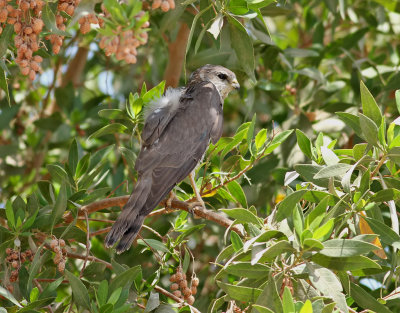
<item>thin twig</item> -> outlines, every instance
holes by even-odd
[[[90,231],[88,215],[87,211],[85,209],[84,213],[86,221],[86,255],[82,268],[80,272],[80,277],[83,277],[83,274],[87,264],[88,258],[90,254]]]

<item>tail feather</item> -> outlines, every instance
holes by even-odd
[[[119,254],[130,248],[130,247],[135,239],[141,228],[145,219],[146,215],[138,215],[134,221],[125,232],[123,235],[116,248],[118,254]]]
[[[137,185],[135,186],[134,190],[119,216],[108,234],[105,239],[105,247],[111,247],[122,237],[128,232],[131,226],[135,224],[137,218],[141,212],[142,208],[146,201],[147,197],[150,192],[151,188],[151,178],[141,177],[138,181]]]

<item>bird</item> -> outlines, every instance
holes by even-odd
[[[224,100],[232,90],[240,88],[236,75],[230,70],[222,66],[208,64],[199,68],[192,73],[186,86],[182,88],[170,88],[166,90],[165,94],[148,107],[151,107],[145,115],[145,120],[141,135],[141,149],[135,163],[138,178],[132,193],[105,239],[105,247],[110,248],[118,242],[116,249],[118,254],[130,248],[141,228],[146,217],[173,189],[180,182],[190,175],[202,159],[211,141],[214,145],[220,139],[223,129],[223,106]],[[197,190],[194,186],[197,199],[203,203]],[[191,181],[193,186],[193,175]]]

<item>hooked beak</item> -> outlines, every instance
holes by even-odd
[[[239,90],[240,89],[240,85],[236,79],[234,80],[233,80],[231,84],[234,89]]]

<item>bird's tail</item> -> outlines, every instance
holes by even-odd
[[[111,247],[120,239],[121,239],[116,248],[117,253],[121,253],[129,248],[137,235],[142,225],[147,214],[145,214],[142,209],[151,190],[151,177],[141,177],[138,181],[128,201],[105,239],[105,247]]]

